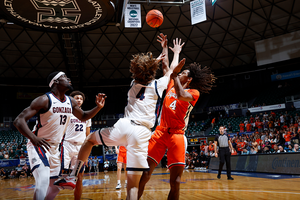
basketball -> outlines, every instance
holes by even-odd
[[[153,28],[156,28],[160,26],[163,22],[163,16],[161,12],[159,10],[153,9],[154,10],[150,10],[147,14],[146,17],[146,21],[149,26]]]

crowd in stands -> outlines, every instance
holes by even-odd
[[[0,145],[0,159],[13,159],[26,158],[27,156],[26,146],[26,142],[24,139],[23,143],[19,144],[14,140],[5,144],[3,141]]]
[[[288,111],[282,112],[279,115],[272,111],[269,113],[265,112],[264,114],[256,115],[255,116],[251,115],[249,119],[245,117],[245,121],[241,121],[239,125],[240,130],[238,134],[230,138],[235,149],[238,155],[241,154],[253,154],[262,153],[267,154],[272,153],[295,152],[299,152],[299,143],[300,119],[298,113],[291,115]],[[231,133],[230,127],[226,127],[229,134]]]
[[[230,122],[226,124],[215,123],[216,118],[211,119],[212,125],[217,127],[221,125],[225,125],[225,130],[228,134],[232,143],[234,150],[233,155],[262,154],[286,153],[291,152],[300,152],[299,147],[300,135],[300,117],[298,112],[294,108],[290,111],[278,112],[276,113],[272,111],[253,115],[248,111],[245,117],[243,117],[232,115],[231,118],[245,119],[238,124],[239,131],[235,132],[233,127]],[[187,154],[187,161],[189,168],[200,167],[205,167],[202,162],[203,161],[209,162],[210,157],[214,156],[214,144],[211,140],[208,144],[200,144],[200,153],[193,151]],[[195,126],[194,121],[188,126]]]

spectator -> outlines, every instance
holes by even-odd
[[[106,161],[104,163],[103,170],[104,168],[104,173],[108,172],[109,166],[109,162],[107,158]]]
[[[205,167],[205,169],[208,165],[207,164],[207,156],[205,155],[201,152],[201,153],[200,157],[199,155],[200,167]]]
[[[228,125],[227,129],[228,127],[228,132],[231,133],[232,133],[232,126],[229,122]]]
[[[237,153],[239,156],[245,147],[245,142],[241,141],[238,139],[237,140]]]
[[[252,125],[249,123],[247,123],[246,126],[246,130],[247,132],[251,132]]]
[[[216,121],[216,118],[214,117],[211,122],[212,128],[213,129],[215,125]]]
[[[208,156],[209,148],[208,144],[206,143],[205,142],[204,151],[204,155],[207,156]]]
[[[9,155],[7,151],[4,155],[4,159],[9,159]]]
[[[264,118],[268,118],[268,115],[266,111],[263,115]]]
[[[293,147],[292,152],[299,152],[299,144],[294,144],[294,149]]]
[[[285,150],[284,150],[283,146],[279,146],[278,149],[280,149],[276,152],[279,153],[285,153],[287,151]]]
[[[285,142],[289,144],[291,144],[291,132],[287,132],[284,136]]]
[[[239,126],[240,129],[240,133],[244,133],[245,125],[241,120]]]
[[[196,148],[194,146],[192,152],[194,153],[198,153]],[[203,141],[201,144],[203,145]]]
[[[246,149],[243,149],[241,153],[241,155],[248,155],[249,153],[250,152]]]
[[[253,147],[252,149],[251,147],[250,154],[256,154],[257,153]]]
[[[265,146],[262,153],[265,154],[269,154],[269,148],[266,146]]]
[[[237,152],[235,148],[233,148],[233,153],[232,151],[231,155],[237,155]]]
[[[6,146],[4,142],[2,142],[1,145],[2,148],[6,148],[4,147]]]
[[[8,172],[6,172],[4,168],[1,168],[0,172],[0,176],[1,180],[3,179],[7,179],[8,177]]]
[[[210,155],[214,154],[214,145],[212,141],[209,141],[209,147]]]
[[[288,152],[293,152],[293,148],[291,144],[289,144],[287,149],[285,149],[287,153]]]
[[[19,163],[18,166],[15,168],[16,172],[16,176],[19,177],[22,171],[22,168]]]
[[[251,146],[252,144],[252,147],[257,154],[258,151],[258,147],[259,145],[257,141],[253,138],[252,141]]]
[[[206,126],[205,125],[204,119],[201,124],[202,126]]]
[[[278,146],[275,144],[273,148],[273,151],[271,150],[272,153],[277,153],[279,150]]]

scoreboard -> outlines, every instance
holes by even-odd
[[[192,137],[194,138],[190,138],[186,139],[188,140],[188,145],[200,145],[202,141],[204,144],[207,143],[207,138],[205,137]]]

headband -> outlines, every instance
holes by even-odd
[[[60,72],[55,76],[53,77],[49,84],[50,89],[51,88],[55,80],[57,80],[60,76],[66,74],[64,72]]]

